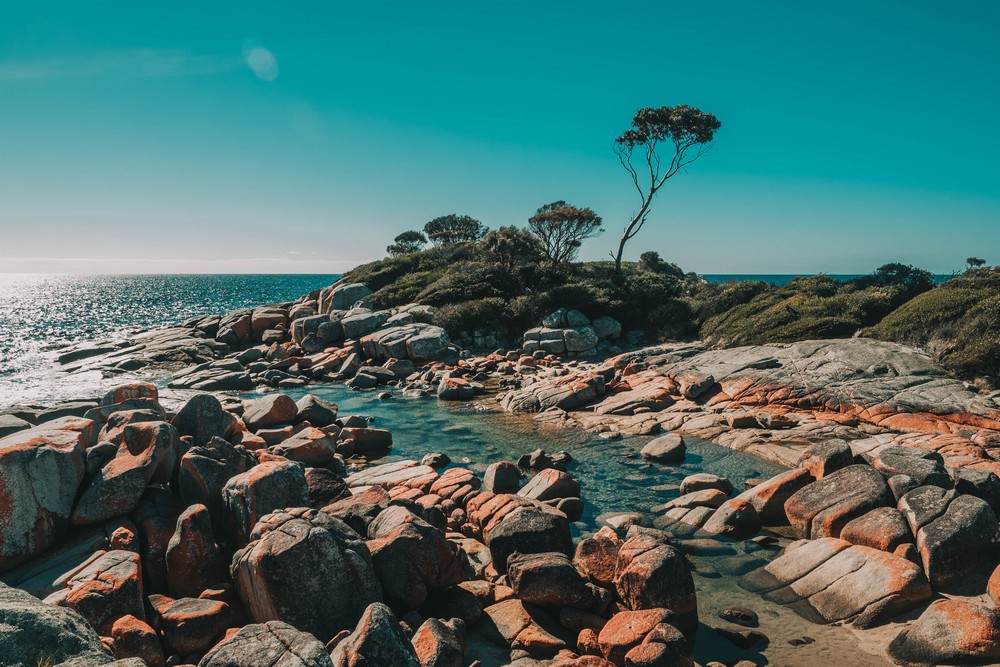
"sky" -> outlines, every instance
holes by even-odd
[[[663,187],[644,230],[627,246],[626,260],[652,249],[689,271],[704,273],[863,273],[889,261],[904,261],[942,274],[961,268],[970,254],[1000,265],[1000,85],[1000,4],[994,0],[904,3],[875,0],[810,3],[787,1],[511,2],[500,3],[106,2],[4,3],[0,10],[0,272],[131,273],[336,273],[382,256],[395,235],[450,212],[472,215],[491,227],[524,224],[538,206],[558,199],[593,208],[604,220],[605,234],[583,244],[580,259],[606,259],[639,202],[611,146],[641,107],[688,104],[715,114],[723,124],[710,151]]]

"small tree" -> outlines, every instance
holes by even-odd
[[[467,215],[450,214],[436,218],[425,224],[424,232],[431,243],[437,246],[480,240],[489,229],[479,221]]]
[[[480,244],[484,255],[493,262],[501,266],[506,272],[511,273],[520,267],[536,263],[541,259],[543,252],[541,245],[538,239],[526,230],[511,226],[504,226],[485,235]]]
[[[590,208],[580,208],[569,205],[564,201],[556,201],[538,208],[535,214],[528,221],[529,230],[541,241],[545,256],[554,265],[572,261],[576,256],[584,240],[598,235],[604,231],[601,226],[602,219]]]
[[[980,268],[986,264],[986,260],[981,258],[975,257],[974,256],[966,259],[969,270]]]
[[[708,148],[721,124],[714,115],[703,112],[694,107],[682,105],[674,107],[646,108],[638,110],[633,119],[632,127],[615,140],[615,151],[623,167],[627,170],[640,197],[641,205],[624,229],[616,254],[612,254],[615,260],[615,271],[620,274],[625,244],[639,232],[647,219],[654,196],[664,184],[684,167],[699,158]],[[669,158],[665,165],[659,149],[664,143],[668,146],[666,154]],[[638,152],[644,162],[637,168],[633,163],[633,155]]]
[[[394,257],[418,251],[427,243],[427,239],[423,233],[414,230],[410,230],[400,234],[394,239],[394,243],[387,246],[387,251],[389,255]]]

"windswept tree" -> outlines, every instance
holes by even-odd
[[[637,235],[647,220],[654,197],[667,181],[706,152],[721,124],[715,116],[690,106],[682,105],[673,107],[644,108],[635,113],[631,128],[616,139],[614,148],[622,165],[628,172],[639,195],[641,203],[624,230],[616,253],[611,254],[615,261],[616,273],[620,273],[623,253],[627,242]]]
[[[973,256],[966,259],[969,270],[981,268],[986,264],[986,260],[978,257]]]
[[[528,231],[514,226],[504,226],[486,234],[480,244],[484,256],[510,273],[522,266],[538,263],[542,256],[542,249],[540,241]]]
[[[427,239],[423,233],[414,230],[410,230],[402,233],[395,237],[394,242],[388,246],[386,250],[390,256],[394,257],[418,251],[427,243]]]
[[[448,214],[434,219],[424,225],[424,232],[431,243],[437,246],[480,240],[489,229],[479,221],[467,215]]]
[[[554,266],[572,261],[576,256],[584,240],[598,235],[604,231],[601,227],[602,218],[589,208],[578,208],[560,200],[540,207],[528,221],[528,228],[541,242],[545,255]]]

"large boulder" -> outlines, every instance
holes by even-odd
[[[224,508],[227,533],[235,546],[245,546],[249,541],[251,532],[262,517],[277,510],[308,506],[308,490],[302,466],[289,461],[273,461],[263,463],[228,480],[222,490],[222,504]]]
[[[142,574],[148,593],[167,591],[167,582],[166,553],[171,539],[176,529],[177,521],[184,509],[182,503],[169,490],[156,486],[151,486],[146,490],[133,516],[138,529],[139,551],[142,557]]]
[[[697,602],[691,569],[684,555],[669,543],[665,534],[651,530],[637,531],[633,529],[633,533],[623,544],[618,553],[615,584],[618,594],[629,609],[636,610],[667,608],[676,613],[676,626],[684,632],[695,632],[698,624]]]
[[[103,645],[98,635],[89,623],[78,613],[71,609],[48,605],[24,591],[0,583],[0,659],[4,665],[31,667],[75,661],[77,665],[101,665],[113,662],[113,658]]]
[[[598,636],[598,646],[605,658],[616,665],[627,665],[626,656],[631,650],[644,643],[645,639],[661,624],[667,624],[673,617],[671,610],[663,608],[650,608],[641,610],[623,611],[613,616],[601,630]]]
[[[431,593],[441,591],[466,579],[465,572],[452,544],[447,540],[442,532],[401,506],[391,506],[380,513],[368,527],[369,540],[368,545],[376,574],[382,585],[386,600],[401,608],[415,609],[423,604]]]
[[[456,617],[446,622],[435,618],[428,618],[416,631],[412,638],[412,644],[421,667],[465,667],[465,623]]]
[[[331,311],[346,310],[352,307],[358,302],[371,294],[371,290],[363,284],[356,283],[336,284],[321,291],[319,299],[320,313],[327,313]]]
[[[365,667],[369,665],[381,665],[397,667],[421,667],[413,647],[401,628],[397,619],[388,606],[379,602],[368,605],[353,632],[336,645],[331,655],[331,659],[335,667]]]
[[[508,560],[507,573],[510,586],[517,598],[527,603],[558,607],[573,607],[585,610],[589,610],[593,602],[593,595],[571,560],[564,553],[513,554]]]
[[[839,537],[841,531],[848,522],[876,508],[895,505],[895,499],[883,476],[869,465],[851,465],[829,474],[796,492],[785,502],[785,512],[791,525],[801,537],[817,538],[822,537]]]
[[[888,654],[897,662],[903,664],[939,665],[996,663],[1000,656],[1000,614],[997,610],[954,599],[942,599],[934,602],[913,622],[902,630],[889,645]]]
[[[647,443],[641,450],[642,456],[655,462],[662,463],[679,463],[685,459],[686,446],[684,440],[680,435],[671,433],[656,438]]]
[[[245,610],[254,621],[283,620],[326,641],[340,631],[352,627],[369,603],[381,600],[381,588],[375,573],[369,549],[356,533],[342,521],[316,510],[297,508],[266,515],[254,528],[249,545],[234,555],[232,569],[234,580]]]
[[[618,556],[618,552],[623,543],[614,530],[610,526],[605,526],[592,536],[581,540],[576,549],[574,560],[577,569],[593,583],[604,588],[610,588],[614,586],[615,572]]]
[[[754,506],[765,526],[783,525],[788,523],[785,507],[787,500],[800,490],[812,482],[814,478],[806,468],[796,468],[780,473],[769,479],[748,489],[737,496],[738,499],[746,500]]]
[[[85,473],[85,448],[89,446],[88,429],[93,430],[94,424],[89,419],[82,429],[65,429],[50,425],[20,431],[0,439],[0,571],[9,569],[32,558],[52,546],[62,535],[69,523],[74,501]]]
[[[217,600],[194,598],[174,599],[164,595],[150,595],[148,601],[153,613],[154,624],[162,637],[164,647],[167,652],[184,656],[203,653],[218,641],[226,630],[234,624],[236,617],[232,609],[224,602]]]
[[[329,654],[324,645],[313,636],[281,621],[269,621],[265,623],[246,625],[213,647],[201,660],[198,667],[332,667]]]
[[[284,424],[290,424],[294,422],[299,410],[294,402],[287,394],[277,393],[267,395],[253,400],[246,404],[243,416],[243,421],[250,430],[255,431],[259,429]]]
[[[876,508],[846,524],[841,532],[840,538],[855,544],[870,547],[893,553],[898,547],[913,543],[913,536],[906,520],[896,507],[881,507]]]
[[[110,624],[122,616],[131,615],[141,619],[145,618],[144,609],[144,593],[139,554],[128,551],[115,550],[98,554],[83,568],[67,578],[64,588],[45,598],[46,603],[73,609],[80,614],[98,631],[110,630]]]
[[[916,538],[916,545],[926,573],[932,586],[937,589],[960,579],[972,570],[988,567],[992,569],[996,565],[1000,538],[996,516],[985,500],[935,486],[921,486],[906,493],[899,501],[899,508]]]
[[[147,486],[152,483],[169,483],[177,463],[179,447],[177,430],[167,422],[157,421],[129,424],[115,429],[109,435],[108,440],[117,447],[117,452],[84,487],[71,518],[73,525],[89,525],[127,514],[136,508]]]
[[[226,439],[233,435],[239,422],[235,416],[223,409],[221,403],[214,395],[205,393],[196,395],[189,400],[174,417],[171,422],[181,436],[191,436],[193,446],[203,446],[208,444],[214,436]]]
[[[175,531],[168,544],[165,556],[167,568],[167,586],[169,594],[177,598],[196,597],[207,589],[228,582],[228,568],[221,552],[215,541],[211,518],[207,506],[196,504],[187,508],[178,518]]]
[[[214,437],[202,446],[192,447],[182,456],[178,470],[177,483],[180,497],[186,505],[203,504],[208,507],[215,521],[220,525],[223,513],[222,490],[226,483],[235,476],[246,472],[257,465],[257,460],[242,445],[234,445],[219,437]]]
[[[763,595],[766,599],[789,606],[801,616],[817,624],[851,620],[857,628],[867,628],[882,623],[897,614],[913,608],[932,596],[931,588],[920,566],[904,558],[868,547],[855,545],[836,538],[822,538],[810,541],[801,541],[789,546],[783,554],[765,566],[744,576],[740,583],[742,587]]]
[[[528,483],[516,493],[520,495],[534,500],[545,501],[566,498],[578,498],[580,494],[580,484],[567,473],[553,468],[549,468],[540,472],[530,479]]]
[[[505,515],[499,523],[489,531],[487,542],[494,566],[501,574],[505,573],[509,556],[516,552],[524,554],[550,552],[556,552],[571,556],[574,550],[567,520],[561,514],[532,507],[519,507]]]
[[[298,421],[308,421],[312,426],[320,428],[331,425],[336,421],[338,413],[338,406],[331,402],[327,401],[312,394],[306,394],[296,402]]]

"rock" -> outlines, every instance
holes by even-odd
[[[586,352],[594,348],[599,341],[598,336],[592,326],[585,325],[571,328],[564,329],[564,342],[567,352]]]
[[[574,561],[578,570],[593,583],[604,588],[610,588],[614,586],[615,570],[617,564],[618,554],[622,541],[613,529],[607,526],[602,528],[591,537],[581,540],[577,546]]]
[[[693,633],[697,628],[698,622],[697,603],[693,579],[689,565],[681,552],[664,541],[665,537],[656,536],[659,531],[635,531],[623,544],[619,551],[616,569],[616,590],[628,608],[634,610],[669,609],[676,614],[675,625],[683,631]]]
[[[461,620],[455,619],[445,622],[435,618],[429,618],[421,624],[412,637],[412,642],[420,667],[465,667],[465,625]]]
[[[554,468],[550,468],[540,472],[530,479],[528,483],[518,491],[518,495],[540,501],[544,501],[561,498],[580,497],[580,484],[566,473]]]
[[[353,632],[336,645],[331,656],[334,667],[363,667],[367,665],[383,665],[397,667],[421,667],[413,647],[403,632],[396,617],[387,605],[377,602],[368,605]]]
[[[822,538],[798,543],[766,566],[744,576],[739,584],[746,589],[763,595],[766,599],[786,605],[808,620],[818,623],[830,623],[851,620],[855,627],[862,629],[875,626],[898,614],[913,608],[931,596],[931,589],[920,567],[907,559],[868,547],[853,545],[837,538]]]
[[[720,491],[727,496],[731,496],[734,491],[733,485],[728,479],[709,473],[697,473],[684,478],[681,483],[680,488],[680,494],[683,495],[697,491],[708,489],[715,489]]]
[[[929,485],[939,486],[943,488],[953,488],[954,482],[941,461],[918,457],[908,453],[911,448],[893,447],[882,451],[872,461],[872,466],[887,478],[897,475],[906,475],[912,480],[916,486]]]
[[[126,615],[116,620],[113,624],[111,630],[111,637],[114,641],[115,655],[117,659],[134,658],[140,658],[147,667],[165,667],[165,659],[160,641],[154,629],[144,621],[132,615]]]
[[[243,421],[251,431],[257,431],[258,429],[293,423],[297,417],[298,409],[294,401],[285,394],[278,393],[267,395],[249,402],[244,406]]]
[[[175,599],[162,595],[151,595],[148,600],[155,619],[155,624],[163,639],[163,645],[167,653],[183,655],[201,654],[210,648],[220,639],[227,628],[231,627],[235,619],[232,611],[227,603],[217,600],[190,598]]]
[[[443,533],[401,506],[391,506],[380,513],[368,527],[369,547],[376,575],[382,585],[385,599],[399,608],[416,609],[426,601],[429,594],[442,590],[465,579],[465,572],[451,545],[445,538]]]
[[[210,650],[199,663],[199,667],[332,667],[329,655],[324,645],[311,635],[281,621],[269,621],[265,623],[247,625],[225,639]]]
[[[248,471],[256,465],[257,461],[243,446],[234,445],[219,437],[213,437],[203,446],[192,447],[182,456],[178,471],[177,484],[180,497],[186,505],[203,504],[208,507],[218,526],[223,515],[222,489],[231,478]]]
[[[684,440],[680,435],[674,434],[668,434],[654,439],[646,444],[641,451],[642,456],[653,461],[660,463],[677,463],[683,461],[685,457],[686,447]]]
[[[234,581],[244,608],[253,621],[283,620],[326,641],[354,624],[368,604],[381,599],[381,588],[375,574],[368,548],[355,532],[340,520],[315,510],[300,508],[276,512],[263,517],[252,531],[250,543],[234,555],[232,568]],[[343,591],[352,591],[350,596],[343,595]]]
[[[139,552],[142,558],[142,573],[147,593],[165,591],[167,587],[166,554],[169,542],[175,531],[177,521],[184,507],[170,491],[156,486],[149,486],[145,492],[133,516],[138,530],[138,538]]]
[[[323,430],[316,428],[306,428],[284,440],[279,444],[272,447],[268,450],[277,455],[308,466],[323,466],[332,462],[337,457],[336,444],[333,437]]]
[[[67,578],[64,588],[48,596],[44,601],[49,604],[70,608],[82,615],[93,628],[102,631],[117,619],[128,614],[141,619],[145,617],[143,605],[144,596],[139,554],[127,551],[109,551],[102,553],[96,553],[87,565]]]
[[[987,585],[987,592],[995,603],[1000,602],[1000,564],[994,570],[989,579]]]
[[[591,325],[600,340],[616,339],[621,335],[622,325],[618,321],[611,317],[607,316],[603,316],[592,320]]]
[[[439,399],[453,401],[465,401],[472,400],[475,396],[475,392],[473,387],[470,382],[462,378],[454,377],[443,377],[440,382],[437,389],[437,395]]]
[[[73,525],[89,525],[127,514],[136,508],[147,486],[151,483],[168,483],[172,477],[179,457],[179,443],[176,429],[167,422],[143,422],[124,426],[114,430],[107,439],[119,448],[113,459],[105,465],[84,487],[71,518]]]
[[[564,553],[547,553],[523,554],[516,553],[510,556],[507,565],[507,576],[516,597],[525,602],[544,606],[571,607],[586,610],[593,605],[593,595],[569,558]]]
[[[505,573],[509,556],[516,552],[523,554],[554,552],[562,553],[568,556],[573,555],[573,545],[569,532],[568,521],[560,515],[529,507],[521,507],[510,512],[490,531],[487,540],[494,566],[501,574]]]
[[[1000,616],[996,610],[953,599],[942,599],[934,602],[913,622],[902,630],[889,645],[888,653],[897,663],[914,664],[959,664],[978,663],[1000,659]]]
[[[345,427],[341,433],[341,442],[353,444],[355,454],[361,455],[384,454],[392,448],[392,432],[386,429]]]
[[[188,436],[192,437],[192,446],[206,446],[215,436],[226,440],[232,436],[237,428],[238,420],[230,413],[224,410],[220,402],[214,395],[205,393],[194,396],[184,405],[171,422],[181,437]]]
[[[846,524],[841,532],[840,538],[853,544],[869,547],[892,553],[902,545],[913,542],[913,538],[906,520],[900,512],[894,507],[876,508]]]
[[[643,643],[644,639],[659,625],[667,623],[672,617],[670,610],[662,608],[652,608],[632,611],[623,611],[611,617],[607,624],[603,627],[598,636],[598,643],[601,651],[606,659],[617,665],[624,665],[626,655],[630,650]]]
[[[539,658],[553,656],[559,651],[566,648],[566,643],[553,632],[558,630],[553,626],[550,619],[545,618],[538,607],[527,606],[515,598],[510,598],[486,607],[483,612],[484,616],[477,631],[481,631],[505,648],[524,651],[528,656]]]
[[[345,481],[337,474],[325,468],[306,468],[305,477],[307,483],[309,502],[309,506],[315,509],[319,509],[344,498],[350,497],[351,493]]]
[[[81,665],[101,665],[111,663],[114,659],[102,644],[98,635],[83,617],[71,609],[48,605],[27,593],[0,583],[0,654],[5,665],[35,667],[40,665],[70,663]]]
[[[262,517],[277,510],[308,506],[308,490],[302,467],[290,461],[263,463],[228,480],[222,490],[222,502],[228,534],[234,545],[244,546],[249,542],[251,532]]]
[[[299,421],[307,421],[313,426],[319,428],[325,427],[332,424],[336,421],[338,413],[338,406],[331,402],[327,401],[312,394],[307,394],[295,402],[297,410],[297,415],[296,419]]]
[[[813,538],[824,537],[838,537],[843,527],[851,520],[860,516],[875,508],[895,505],[894,498],[882,476],[868,465],[851,465],[834,472],[796,492],[785,502],[785,511],[792,526],[800,536]]]
[[[736,498],[749,501],[755,508],[765,526],[784,525],[788,523],[785,507],[786,501],[798,491],[813,481],[812,475],[807,469],[795,468],[779,474],[739,494]]]
[[[707,532],[723,536],[736,541],[748,539],[760,531],[762,524],[759,516],[755,508],[749,501],[741,499],[732,499],[723,503],[720,507],[702,527]]]
[[[29,422],[9,414],[0,414],[0,439],[19,431],[30,429],[33,425]]]
[[[817,480],[822,478],[837,470],[844,468],[853,464],[853,454],[849,444],[842,440],[829,440],[811,446],[804,451],[800,460],[799,467],[804,468]]]
[[[340,285],[336,284],[321,291],[319,298],[320,313],[328,313],[332,311],[348,310],[372,293],[365,285],[358,283]]]
[[[94,423],[88,420],[82,429],[63,429],[56,425],[47,425],[17,432],[0,439],[0,564],[0,571],[7,570],[32,558],[55,544],[68,526],[75,499],[85,471],[85,448],[89,445],[87,431]]]
[[[443,468],[450,464],[451,460],[449,456],[445,454],[437,452],[429,453],[424,456],[421,461],[421,465],[425,465],[435,469]]]
[[[938,589],[960,579],[972,570],[995,566],[1000,538],[996,516],[985,501],[974,496],[959,495],[953,490],[946,490],[936,486],[920,486],[904,495],[899,502],[899,508],[916,538],[916,547],[932,587]]]
[[[757,627],[759,624],[759,618],[757,613],[750,609],[744,607],[732,606],[724,608],[717,614],[720,618],[729,622],[750,627]]]
[[[200,503],[188,507],[178,518],[175,531],[168,544],[165,556],[167,575],[167,589],[174,598],[197,597],[205,590],[217,585],[227,583],[229,578],[227,565],[215,541],[209,509]]]

